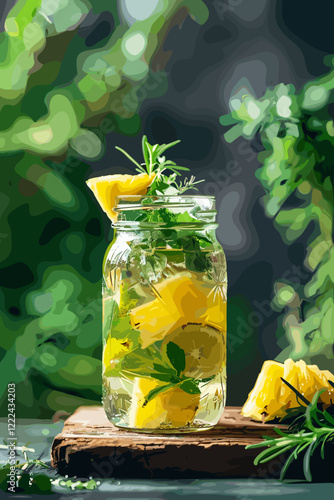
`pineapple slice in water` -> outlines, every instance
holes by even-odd
[[[182,427],[186,427],[192,423],[199,405],[200,399],[200,394],[189,394],[179,388],[170,388],[165,391],[158,394],[150,401],[145,404],[145,398],[150,391],[164,384],[156,380],[138,377],[134,381],[132,401],[129,412],[129,426],[135,428],[146,429]]]

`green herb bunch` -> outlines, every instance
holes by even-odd
[[[210,271],[212,264],[206,248],[213,245],[211,239],[203,234],[199,234],[186,230],[175,230],[175,225],[186,224],[191,224],[197,221],[195,212],[191,215],[186,211],[175,214],[166,207],[160,207],[153,210],[145,211],[141,214],[136,216],[135,220],[156,225],[162,225],[162,229],[155,228],[154,237],[149,241],[151,249],[156,249],[160,246],[164,247],[167,243],[173,249],[183,251],[186,266],[189,271],[203,272]],[[180,140],[167,144],[160,144],[151,145],[144,134],[142,141],[142,149],[144,162],[140,164],[122,148],[115,147],[136,165],[137,173],[157,174],[147,192],[147,196],[174,196],[183,194],[186,190],[197,190],[196,185],[204,180],[195,181],[195,176],[190,176],[189,181],[186,177],[183,181],[178,181],[177,177],[181,175],[180,171],[189,171],[188,167],[180,166],[163,156],[166,150],[178,144]],[[154,273],[156,267],[160,268],[162,264],[161,260],[164,256],[160,257],[154,254],[146,258],[144,267],[139,258],[137,265],[142,269],[143,275],[147,280],[150,272]],[[147,246],[147,241],[140,245],[144,251]]]
[[[321,394],[326,391],[322,390],[316,392],[311,403],[292,386],[282,378],[282,381],[288,385],[297,395],[297,400],[303,403],[299,407],[287,410],[287,415],[281,421],[281,423],[290,423],[287,432],[277,428],[274,429],[280,437],[276,438],[264,436],[264,441],[260,443],[247,446],[246,449],[251,448],[267,447],[255,459],[254,464],[265,463],[282,454],[291,452],[285,462],[280,474],[280,479],[284,480],[286,473],[294,461],[302,460],[304,476],[307,482],[312,482],[311,459],[316,449],[320,448],[320,455],[323,460],[325,459],[325,444],[334,440],[334,407],[333,405],[326,410],[321,409],[318,401]],[[329,381],[330,384],[334,386],[333,382]]]
[[[172,389],[179,388],[189,394],[202,394],[198,384],[208,384],[214,379],[215,375],[208,377],[199,379],[185,376],[184,372],[186,365],[186,358],[185,351],[172,341],[169,341],[166,347],[167,360],[164,358],[156,346],[150,347],[143,349],[139,347],[132,351],[119,361],[117,368],[105,372],[105,376],[119,376],[120,372],[126,376],[140,376],[141,378],[154,379],[162,383],[148,392],[145,396],[143,403],[143,407],[145,406],[159,394],[164,393]]]
[[[161,364],[154,364],[153,367],[155,371],[154,378],[155,378],[166,383],[164,385],[154,388],[146,395],[144,405],[145,405],[160,393],[166,392],[169,389],[178,387],[187,393],[192,394],[202,394],[198,387],[199,381],[192,378],[182,376],[182,371],[185,371],[186,361],[185,352],[176,344],[170,341],[167,345],[167,354],[170,364],[171,365]]]
[[[145,134],[142,139],[142,150],[144,162],[140,164],[130,155],[120,147],[115,147],[137,166],[136,170],[138,173],[157,174],[146,195],[180,195],[186,191],[192,189],[198,190],[195,185],[204,181],[203,180],[195,181],[195,177],[191,175],[190,179],[185,178],[183,181],[177,181],[177,177],[181,175],[180,171],[189,171],[189,168],[177,165],[174,161],[168,160],[163,155],[166,150],[174,146],[180,142],[179,140],[167,144],[157,145],[159,144],[151,145],[148,141]],[[170,172],[167,176],[166,171]]]
[[[262,98],[256,99],[250,95],[245,96],[238,107],[232,100],[235,109],[228,115],[221,117],[221,124],[233,127],[225,134],[226,141],[231,142],[241,137],[250,140],[261,140],[263,149],[257,157],[262,165],[255,173],[265,189],[264,203],[266,215],[272,218],[285,243],[289,245],[299,239],[307,229],[313,229],[305,250],[305,264],[304,283],[297,284],[288,279],[280,279],[275,286],[275,295],[272,305],[275,310],[285,310],[283,321],[286,337],[282,352],[277,359],[282,361],[289,357],[293,359],[303,359],[309,364],[314,357],[326,359],[327,368],[334,367],[334,296],[333,193],[334,173],[333,164],[334,126],[331,107],[334,102],[334,71],[306,85],[300,92],[296,92],[294,86],[281,84],[267,91]]]

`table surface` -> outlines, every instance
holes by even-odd
[[[258,449],[247,449],[246,445],[262,443],[264,435],[276,437],[277,433],[273,429],[274,425],[259,423],[242,416],[240,407],[226,407],[217,425],[211,429],[204,432],[176,434],[164,434],[131,432],[117,428],[108,420],[102,406],[81,406],[66,420],[62,433],[57,435],[52,446],[52,464],[60,474],[96,476],[101,477],[116,475],[120,478],[160,479],[195,479],[199,477],[212,479],[227,478],[263,477],[276,479],[279,473],[279,462],[276,463],[277,467],[262,467],[259,474],[259,467],[254,465],[254,460],[258,453]]]
[[[258,478],[233,479],[157,480],[121,479],[114,478],[101,480],[97,490],[92,491],[78,490],[73,491],[64,487],[54,487],[55,494],[52,498],[57,499],[64,498],[68,495],[79,500],[86,500],[92,495],[100,500],[137,499],[156,499],[177,500],[181,497],[187,499],[197,499],[201,498],[239,500],[279,499],[292,500],[313,500],[318,496],[324,498],[334,498],[334,483],[318,484],[298,483],[284,484],[276,480],[256,479]],[[29,443],[29,447],[36,451],[29,453],[29,458],[36,458],[42,455],[42,460],[50,463],[50,451],[53,438],[62,431],[63,422],[54,423],[49,420],[38,420],[16,419],[16,434],[18,447]],[[0,423],[0,441],[2,445],[7,435],[7,419],[1,418]],[[0,459],[2,463],[7,461],[7,451],[0,448]],[[20,497],[27,499],[33,497],[30,495],[24,495]]]

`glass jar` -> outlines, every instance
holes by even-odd
[[[213,197],[195,196],[122,196],[117,199],[118,220],[114,225],[114,238],[105,255],[103,266],[103,402],[106,415],[113,424],[121,428],[138,431],[171,433],[196,431],[210,428],[217,423],[224,409],[226,396],[226,302],[227,280],[225,255],[215,236],[215,202]]]

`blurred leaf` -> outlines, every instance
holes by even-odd
[[[178,12],[186,11],[201,24],[206,21],[208,10],[201,0],[162,0],[146,19],[129,21],[121,14],[120,1],[98,0],[81,0],[49,2],[45,0],[18,0],[7,15],[4,32],[0,34],[1,57],[0,68],[0,147],[3,158],[0,194],[0,282],[1,330],[0,351],[2,376],[0,380],[2,414],[7,415],[6,387],[9,381],[17,384],[17,414],[26,417],[50,417],[59,409],[71,412],[81,404],[99,404],[101,400],[102,316],[101,289],[101,267],[105,251],[112,235],[108,222],[102,216],[85,183],[91,167],[83,162],[98,159],[104,154],[105,136],[114,132],[133,136],[140,131],[141,121],[137,113],[144,98],[156,97],[166,91],[167,80],[159,50],[168,32],[178,20]],[[154,274],[164,267],[165,256],[150,263]],[[108,27],[104,35],[103,25]]]
[[[251,140],[257,133],[265,150],[257,155],[262,166],[255,172],[267,193],[263,198],[266,214],[273,219],[276,227],[287,245],[299,239],[310,226],[314,229],[308,241],[305,251],[305,269],[298,276],[300,284],[293,279],[276,282],[276,294],[272,302],[272,308],[283,311],[283,322],[286,334],[285,344],[281,339],[279,344],[283,349],[278,358],[282,362],[288,357],[295,359],[302,358],[309,362],[334,366],[334,311],[333,292],[334,274],[333,215],[334,211],[332,154],[334,143],[333,123],[330,106],[334,101],[334,69],[329,73],[306,85],[297,93],[292,85],[281,84],[272,89],[268,89],[262,99],[256,99],[252,96],[246,96],[241,100],[231,99],[231,114],[221,118],[222,125],[234,125],[225,136],[228,142],[241,136]],[[310,279],[306,269],[313,273]],[[289,270],[288,275],[295,274]]]

